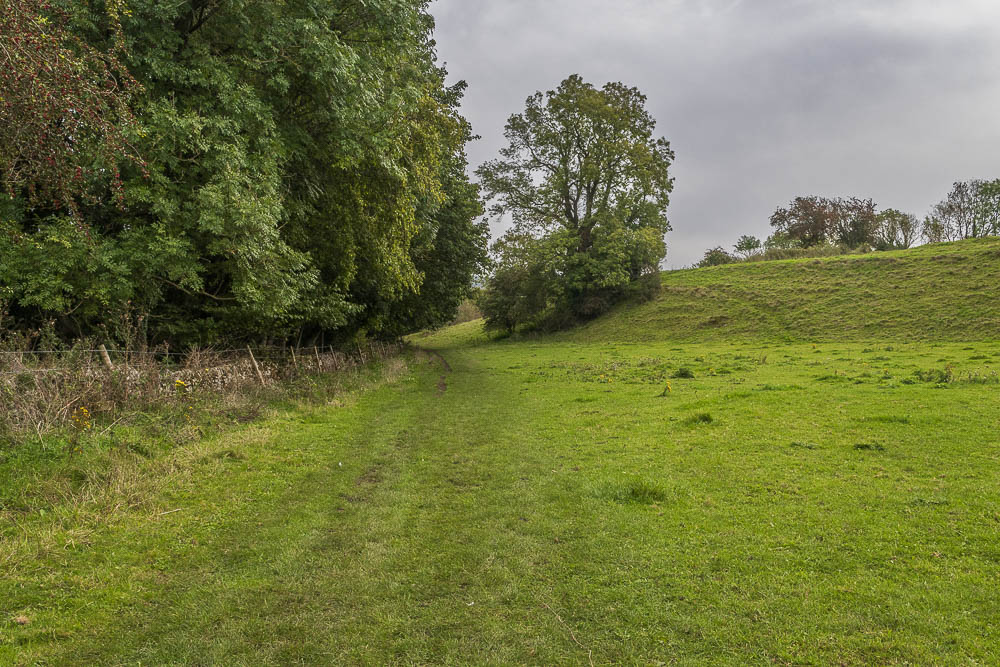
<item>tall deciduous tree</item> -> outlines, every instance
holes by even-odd
[[[531,238],[543,246],[554,281],[546,307],[564,307],[577,315],[590,316],[606,308],[631,281],[656,273],[666,250],[664,235],[671,229],[666,214],[673,183],[668,171],[674,156],[667,139],[654,136],[656,122],[645,108],[646,98],[638,89],[611,82],[599,89],[575,75],[564,80],[556,90],[528,97],[524,112],[511,116],[505,129],[508,145],[501,150],[501,157],[482,166],[477,172],[494,216],[510,218],[518,243],[508,242],[497,247],[502,275],[511,274],[503,268],[509,254],[519,255]],[[522,259],[511,259],[512,265],[522,265]]]
[[[186,2],[127,0],[128,12],[120,12],[122,31],[108,30],[107,8],[121,2],[77,3],[68,26],[80,44],[99,53],[124,52],[122,62],[144,87],[132,99],[143,129],[135,145],[148,162],[148,179],[136,165],[122,165],[124,210],[93,201],[80,210],[88,225],[88,244],[77,244],[65,219],[19,201],[0,220],[0,285],[9,289],[12,317],[26,327],[54,319],[65,337],[102,331],[111,314],[129,310],[143,315],[151,340],[203,344],[236,338],[349,339],[356,335],[390,335],[445,318],[467,289],[469,274],[485,253],[477,191],[465,174],[464,146],[472,134],[458,110],[462,89],[445,87],[445,72],[436,65],[428,0],[193,0]]]

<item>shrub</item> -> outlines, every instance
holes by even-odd
[[[919,381],[927,383],[942,384],[947,384],[955,381],[955,374],[952,365],[948,364],[944,369],[936,369],[918,370],[914,372],[914,377]]]
[[[707,249],[703,257],[696,265],[699,268],[703,268],[724,265],[734,263],[740,261],[740,259],[729,253],[721,247],[717,247]]]
[[[483,317],[482,313],[472,300],[464,300],[459,306],[456,317],[452,322],[453,325],[460,324],[480,319]]]

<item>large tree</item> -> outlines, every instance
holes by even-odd
[[[477,192],[464,173],[464,146],[472,134],[458,112],[462,89],[445,87],[445,72],[436,65],[428,0],[362,0],[262,2],[258,0],[129,0],[118,31],[108,29],[107,9],[122,3],[75,3],[71,25],[75,38],[98,53],[123,52],[122,62],[143,87],[132,99],[142,129],[134,133],[137,149],[149,163],[147,175],[135,164],[121,164],[124,211],[96,200],[84,205],[79,216],[87,222],[87,239],[82,241],[60,207],[28,207],[22,191],[9,211],[0,210],[0,286],[6,288],[14,321],[27,328],[52,320],[64,336],[91,334],[123,316],[141,317],[151,340],[202,344],[237,338],[349,339],[357,334],[388,335],[445,318],[466,291],[470,270],[464,264],[451,274],[443,268],[456,256],[475,264],[483,256],[485,241],[474,220],[480,213]]]
[[[486,163],[477,171],[494,217],[509,217],[517,243],[508,242],[496,247],[501,271],[510,254],[520,255],[533,241],[543,246],[554,281],[546,307],[565,307],[576,315],[589,316],[604,309],[624,292],[625,287],[642,276],[656,274],[666,251],[664,236],[670,229],[666,213],[673,181],[668,172],[674,156],[667,139],[654,136],[656,122],[645,108],[646,98],[638,89],[611,82],[599,89],[575,75],[564,80],[556,90],[529,96],[524,112],[511,116],[504,131],[509,145],[502,149],[500,158]],[[513,265],[522,265],[523,259],[509,259]]]

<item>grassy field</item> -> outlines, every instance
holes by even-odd
[[[0,664],[997,664],[1000,660],[1000,355],[988,305],[974,312],[964,333],[946,315],[919,314],[925,302],[878,296],[888,314],[875,316],[862,295],[879,281],[876,271],[910,271],[904,254],[897,263],[861,264],[853,303],[857,317],[889,319],[882,338],[837,312],[833,293],[807,317],[782,304],[799,292],[774,292],[775,310],[754,327],[735,317],[741,301],[733,290],[764,291],[794,264],[762,264],[668,275],[665,296],[560,337],[491,342],[474,321],[416,340],[435,354],[417,353],[402,366],[371,370],[328,406],[288,408],[236,431],[179,447],[135,468],[149,475],[139,489],[128,474],[106,469],[104,492],[91,497],[43,495],[44,479],[28,480],[47,502],[0,509]],[[992,244],[917,250],[912,261],[950,268],[984,265]],[[661,326],[681,283],[698,284],[715,298],[683,321]],[[698,340],[699,322],[714,314],[734,319]],[[826,260],[834,280],[849,280],[849,260]],[[964,251],[978,259],[936,259]],[[826,318],[825,336],[808,336]],[[806,281],[821,294],[824,280]]]

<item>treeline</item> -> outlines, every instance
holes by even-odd
[[[389,338],[451,320],[485,258],[488,238],[477,189],[467,178],[465,147],[473,132],[458,110],[465,84],[449,87],[436,61],[428,0],[359,0],[263,2],[247,0],[45,2],[41,0],[9,0],[0,11],[0,82],[0,172],[7,194],[0,198],[0,328],[28,336],[132,338],[179,347],[237,341],[346,341],[362,336]]]
[[[871,199],[850,198],[798,197],[787,206],[778,208],[769,220],[774,233],[764,241],[752,236],[742,236],[730,252],[721,247],[709,248],[698,265],[703,267],[757,259],[780,259],[800,256],[817,256],[878,250],[906,249],[921,241],[932,243],[1000,235],[1000,179],[956,182],[947,197],[933,207],[923,220],[895,209],[880,210]]]

